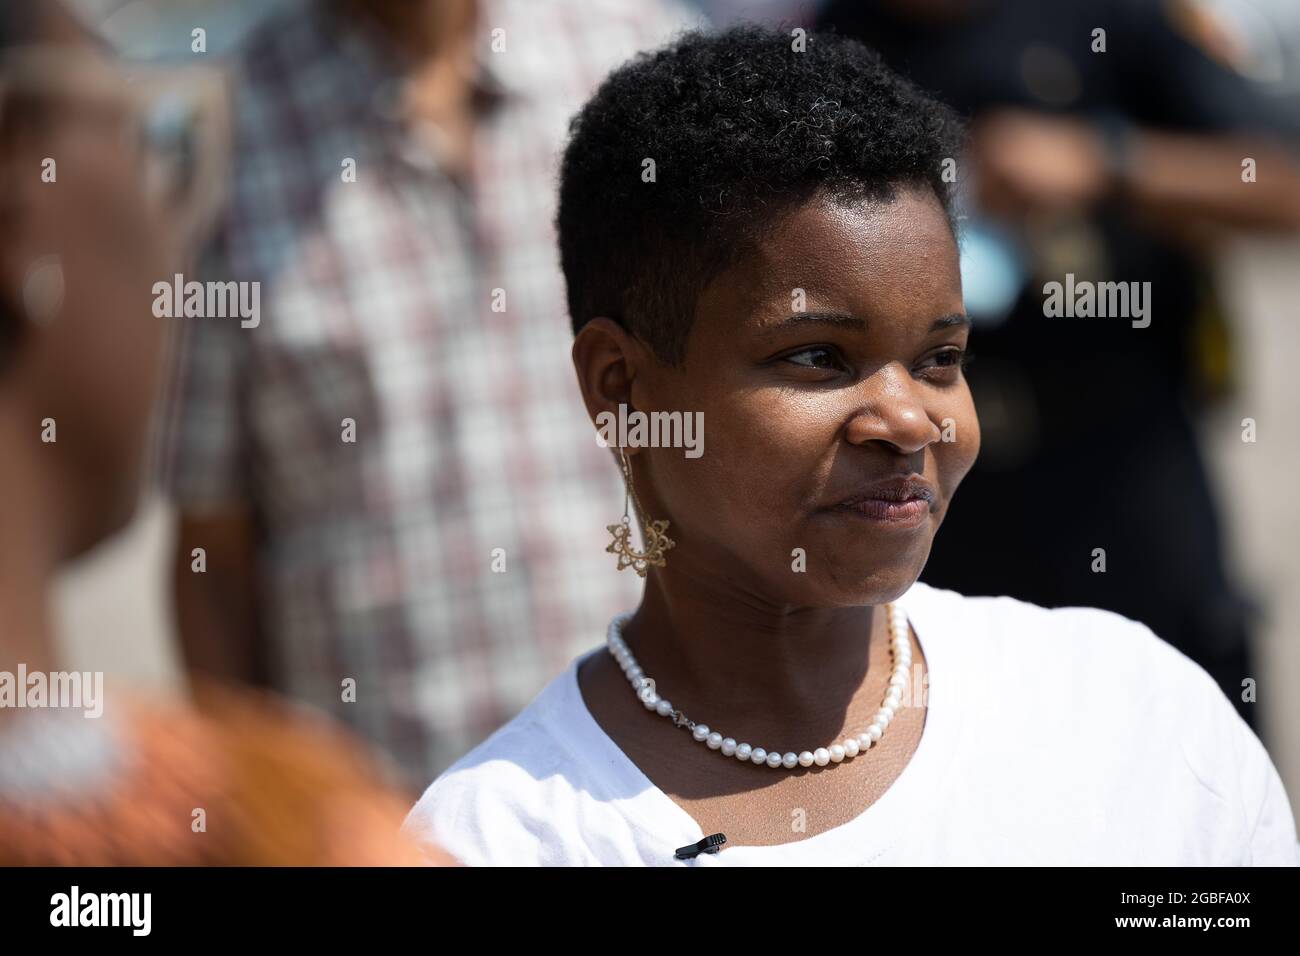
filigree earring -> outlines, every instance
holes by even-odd
[[[669,524],[668,520],[647,521],[642,518],[643,510],[634,490],[631,469],[624,450],[620,445],[619,454],[625,482],[625,495],[624,514],[620,523],[606,526],[613,536],[613,540],[606,550],[619,556],[617,569],[633,568],[639,576],[645,577],[650,566],[663,567],[667,564],[663,553],[675,546],[675,542],[665,534]],[[639,552],[633,547],[629,511],[629,494],[635,506],[642,532],[644,549]]]

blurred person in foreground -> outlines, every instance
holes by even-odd
[[[125,692],[112,682],[101,697],[87,674],[77,699],[50,696],[61,678],[51,618],[51,586],[58,569],[126,526],[134,513],[166,325],[151,312],[152,286],[179,263],[203,217],[180,199],[190,194],[171,157],[151,135],[146,93],[61,6],[44,2],[5,5],[0,11],[0,200],[6,227],[0,241],[0,420],[0,566],[0,865],[411,864],[425,859],[398,834],[404,802],[383,784],[380,769],[349,736],[322,720],[261,695],[202,686],[199,711],[180,700]],[[57,178],[43,180],[45,158],[56,160]]]
[[[195,673],[264,684],[325,709],[383,747],[414,781],[423,782],[509,718],[577,650],[572,642],[631,598],[626,584],[599,574],[606,507],[618,494],[571,390],[562,279],[554,259],[551,219],[555,162],[568,117],[607,69],[622,57],[668,33],[680,21],[664,3],[621,0],[324,0],[294,7],[259,28],[239,57],[233,196],[203,273],[209,279],[260,283],[262,313],[257,323],[187,320],[166,428],[164,483],[181,514],[175,566],[176,605],[187,665]],[[206,570],[193,571],[197,548],[205,549]]]
[[[945,516],[966,506],[956,491],[980,452],[980,425],[963,369],[972,329],[963,307],[952,192],[940,171],[960,139],[950,111],[899,77],[857,41],[826,33],[796,52],[787,33],[750,27],[684,37],[616,69],[577,116],[562,167],[557,225],[575,338],[571,353],[591,422],[680,414],[702,416],[709,433],[703,455],[629,431],[616,452],[636,515],[611,513],[608,575],[635,569],[645,578],[640,605],[610,619],[604,644],[579,655],[516,718],[434,780],[408,818],[407,829],[470,864],[593,865],[1298,865],[1295,824],[1284,786],[1264,747],[1203,669],[1140,623],[1097,608],[1045,608],[1009,597],[972,597],[917,581]],[[651,190],[635,175],[645,155],[656,156],[660,178]]]
[[[951,519],[925,570],[926,582],[972,594],[1008,593],[1039,604],[1099,606],[1139,619],[1207,669],[1250,725],[1256,726],[1254,697],[1242,692],[1248,678],[1264,682],[1251,657],[1254,604],[1229,572],[1220,515],[1194,429],[1199,409],[1230,392],[1229,329],[1214,297],[1208,262],[1213,241],[1243,230],[1300,230],[1300,155],[1295,121],[1241,76],[1241,52],[1198,0],[845,0],[827,5],[818,24],[868,42],[896,69],[972,121],[970,146],[957,179],[969,192],[963,238],[967,305],[976,322],[980,347],[970,375],[985,434],[985,452],[962,488],[966,506]],[[1086,316],[1073,299],[1064,314],[1049,302],[1053,281],[1063,297],[1118,281],[1129,294],[1126,314]],[[1247,487],[1233,493],[1272,494],[1272,489]]]

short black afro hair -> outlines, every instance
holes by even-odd
[[[829,33],[812,36],[744,24],[719,33],[690,31],[656,52],[642,53],[612,73],[572,121],[561,167],[556,225],[574,332],[596,316],[610,316],[650,345],[661,360],[678,365],[682,359],[699,295],[713,278],[737,261],[775,218],[821,193],[841,202],[892,199],[898,186],[930,186],[952,221],[952,198],[942,176],[944,159],[957,156],[961,130],[954,114],[890,70],[877,55],[855,40]],[[653,160],[654,181],[646,181],[647,160]]]

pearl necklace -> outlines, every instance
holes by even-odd
[[[688,718],[657,693],[655,682],[645,674],[622,637],[622,628],[633,615],[629,612],[615,617],[607,631],[607,649],[619,664],[638,698],[647,709],[672,720],[675,726],[690,730],[695,740],[727,757],[773,768],[792,769],[796,767],[823,766],[857,756],[879,741],[895,715],[908,679],[911,662],[908,622],[906,612],[896,604],[886,604],[891,640],[892,672],[882,706],[862,735],[848,736],[841,742],[802,753],[771,751],[745,743],[740,743]]]

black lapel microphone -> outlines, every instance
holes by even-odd
[[[684,860],[696,858],[700,853],[718,853],[726,842],[726,836],[720,832],[705,837],[696,843],[687,845],[679,848],[675,851],[675,858]]]

